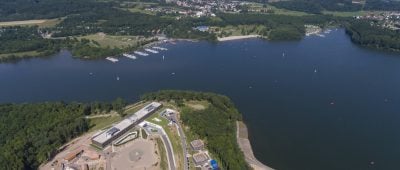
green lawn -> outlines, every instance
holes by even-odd
[[[261,32],[265,27],[266,26],[260,25],[238,25],[236,26],[230,25],[223,27],[211,27],[210,29],[217,34],[218,37],[235,36],[245,35],[260,34]]]
[[[6,57],[10,55],[14,55],[18,57],[29,56],[35,56],[40,54],[39,52],[35,51],[29,51],[27,52],[20,52],[14,53],[0,54],[0,58],[2,57]]]
[[[274,6],[269,4],[265,7],[260,3],[250,3],[249,8],[249,10],[266,11],[267,14],[270,14],[270,10],[271,11],[274,11],[271,14],[286,15],[296,16],[313,15],[305,12],[295,11],[284,9],[278,8]],[[260,12],[255,12],[258,13]]]
[[[110,126],[114,123],[118,122],[118,121],[122,120],[121,116],[117,115],[113,115],[115,116],[104,117],[94,118],[89,119],[89,130],[90,132],[98,130],[103,129]]]
[[[156,140],[159,152],[158,154],[159,154],[161,159],[160,162],[160,167],[162,170],[166,170],[168,169],[168,165],[166,151],[164,147],[164,145],[161,139],[160,138],[156,138]]]
[[[99,43],[101,47],[113,47],[122,48],[130,46],[138,46],[140,41],[141,42],[146,40],[148,39],[140,36],[115,36],[107,35],[102,33],[98,33],[96,34],[91,34],[91,35],[76,37],[79,39],[81,39],[85,38],[86,39],[93,40]]]

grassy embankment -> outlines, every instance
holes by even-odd
[[[112,124],[117,122],[123,119],[121,116],[121,115],[114,113],[105,113],[103,117],[102,115],[101,117],[94,115],[97,117],[88,117],[89,123],[89,132],[92,132],[98,130],[104,129],[110,127]],[[132,115],[130,114],[134,113],[149,103],[143,102],[139,102],[134,104],[126,106],[124,112],[127,116]]]
[[[174,153],[176,164],[176,166],[178,170],[183,169],[183,160],[184,158],[182,146],[180,138],[178,134],[178,131],[175,126],[170,126],[168,125],[169,121],[164,118],[160,116],[160,113],[167,108],[174,109],[176,109],[169,103],[163,103],[163,107],[153,114],[148,118],[145,120],[159,125],[165,130],[165,131],[171,142],[171,143]]]
[[[168,164],[166,149],[165,151],[164,145],[161,139],[160,138],[156,138],[156,140],[157,144],[160,157],[160,167],[162,170],[167,169],[168,169]]]

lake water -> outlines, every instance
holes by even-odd
[[[375,51],[361,48],[351,43],[342,29],[332,32],[324,38],[312,36],[298,42],[269,42],[257,39],[232,41],[215,44],[206,42],[179,42],[175,45],[171,44],[162,45],[167,51],[134,60],[123,58],[115,64],[106,60],[86,61],[71,58],[70,52],[64,51],[52,58],[26,60],[13,64],[0,64],[0,102],[74,101],[112,100],[119,96],[133,101],[142,93],[164,89],[185,89],[216,92],[229,96],[243,114],[250,131],[250,138],[256,157],[265,164],[277,169],[315,170],[332,169],[364,170],[371,169],[400,169],[400,102],[400,55]]]

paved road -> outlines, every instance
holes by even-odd
[[[176,125],[177,125],[178,129],[180,135],[179,135],[180,137],[183,150],[184,162],[184,170],[188,170],[189,168],[189,164],[187,154],[188,156],[187,148],[186,137],[184,132],[183,131],[183,130],[180,125],[179,121],[177,121],[176,114],[175,112],[172,117],[173,120]]]
[[[156,127],[149,124],[147,125],[154,129],[157,129],[157,132],[155,132],[161,136],[163,141],[166,148],[167,155],[168,161],[170,168],[170,170],[176,170],[176,166],[175,165],[173,152],[172,145],[168,139],[167,135],[163,133],[162,134],[162,129],[160,129]],[[150,131],[145,128],[147,132],[152,133],[154,133]]]
[[[172,160],[173,156],[173,153],[170,142],[167,138],[165,134],[160,134],[162,137],[164,142],[167,149],[168,158],[169,164],[171,170],[176,170],[175,164],[173,158]]]

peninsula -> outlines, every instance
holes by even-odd
[[[254,166],[247,156],[252,154],[251,146],[242,151],[237,142],[242,135],[237,136],[237,121],[241,121],[241,115],[235,108],[233,104],[227,97],[211,93],[206,93],[186,91],[162,91],[143,95],[140,102],[133,104],[128,104],[120,98],[109,104],[96,102],[90,103],[71,103],[5,104],[0,105],[1,112],[0,121],[27,125],[22,128],[18,128],[8,124],[5,132],[17,132],[12,134],[4,133],[1,139],[12,141],[6,143],[2,142],[0,147],[1,151],[18,153],[23,151],[17,146],[26,145],[33,129],[35,134],[35,144],[30,147],[30,153],[16,159],[7,154],[2,155],[0,161],[6,168],[13,169],[23,167],[46,169],[56,169],[69,167],[75,169],[85,168],[94,169],[124,169],[128,167],[152,169],[190,169],[198,167],[215,169],[219,168],[226,169],[251,169],[250,165]],[[28,124],[22,120],[12,120],[16,113],[30,117],[36,115],[36,118],[31,118]],[[40,137],[51,131],[52,142]],[[45,123],[52,120],[53,124]],[[24,135],[18,138],[14,135]],[[44,126],[36,126],[41,123]]]

